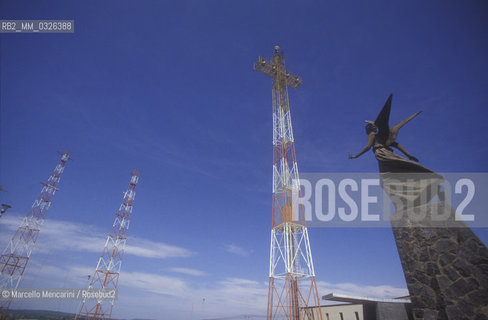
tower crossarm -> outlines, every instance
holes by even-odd
[[[254,64],[254,69],[263,73],[278,81],[282,84],[289,86],[295,89],[302,84],[302,80],[300,77],[293,74],[287,71],[284,66],[284,58],[283,54],[279,52],[279,48],[277,45],[275,48],[275,53],[269,61],[267,61],[260,56]]]

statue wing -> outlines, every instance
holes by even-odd
[[[392,94],[390,94],[390,95],[381,111],[378,115],[375,121],[375,124],[378,129],[378,132],[377,137],[381,143],[385,144],[389,136],[390,131],[389,126],[389,121],[391,106],[392,98]]]

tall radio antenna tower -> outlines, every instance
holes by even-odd
[[[137,184],[139,177],[139,170],[136,169],[132,174],[131,178],[127,191],[125,191],[122,203],[116,214],[112,229],[107,238],[102,254],[99,259],[97,266],[88,286],[88,291],[98,290],[106,292],[117,289],[119,277],[127,236],[131,216],[135,198]],[[85,298],[75,319],[110,319],[115,299],[115,296],[109,299],[104,298],[89,300]]]
[[[270,251],[269,282],[267,316],[268,320],[282,319],[293,320],[313,319],[322,320],[322,318],[308,233],[302,208],[300,206],[297,213],[293,211],[292,198],[300,193],[300,185],[295,150],[288,95],[288,86],[296,89],[302,82],[301,78],[290,73],[285,68],[284,55],[276,45],[275,51],[269,62],[260,57],[254,64],[254,69],[271,77],[273,81],[272,94],[273,116],[273,186],[271,244]],[[309,307],[318,306],[315,313]]]
[[[70,151],[68,149],[65,153],[57,152],[61,155],[61,159],[45,184],[41,182],[43,186],[39,195],[34,202],[30,210],[22,221],[21,224],[11,239],[0,257],[0,288],[11,289],[17,289],[25,270],[32,251],[36,243],[40,229],[45,220],[46,214],[53,200],[54,195],[57,190],[61,175],[63,172],[67,161],[71,159],[69,155]],[[0,318],[6,316],[11,303],[11,298],[5,298],[0,295]]]

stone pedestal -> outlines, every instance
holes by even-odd
[[[446,319],[456,320],[467,319],[479,320],[488,319],[488,249],[471,230],[464,223],[454,221],[454,210],[441,201],[397,210],[393,216],[392,225],[396,243],[411,299],[414,319],[430,320],[435,319],[441,320]],[[450,214],[451,218],[444,222],[434,221],[428,217],[443,215]],[[427,218],[418,220],[414,218],[418,213],[425,214]]]
[[[456,220],[455,211],[444,201],[445,197],[439,186],[443,181],[442,177],[434,173],[420,174],[402,174],[382,173],[381,178],[383,188],[395,205],[396,210],[391,221],[397,247],[409,291],[414,320],[459,320],[463,319],[476,320],[488,319],[488,249],[464,222]]]

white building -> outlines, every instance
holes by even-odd
[[[321,306],[322,320],[409,320],[413,319],[410,306],[410,300],[406,297],[391,299],[386,299],[363,297],[357,297],[339,294],[330,293],[322,297],[322,299],[328,301],[341,302],[342,304],[325,305]],[[308,316],[309,319],[320,319],[317,317],[318,307],[311,307],[303,310],[301,319],[307,319],[307,315],[315,315],[315,317]]]

